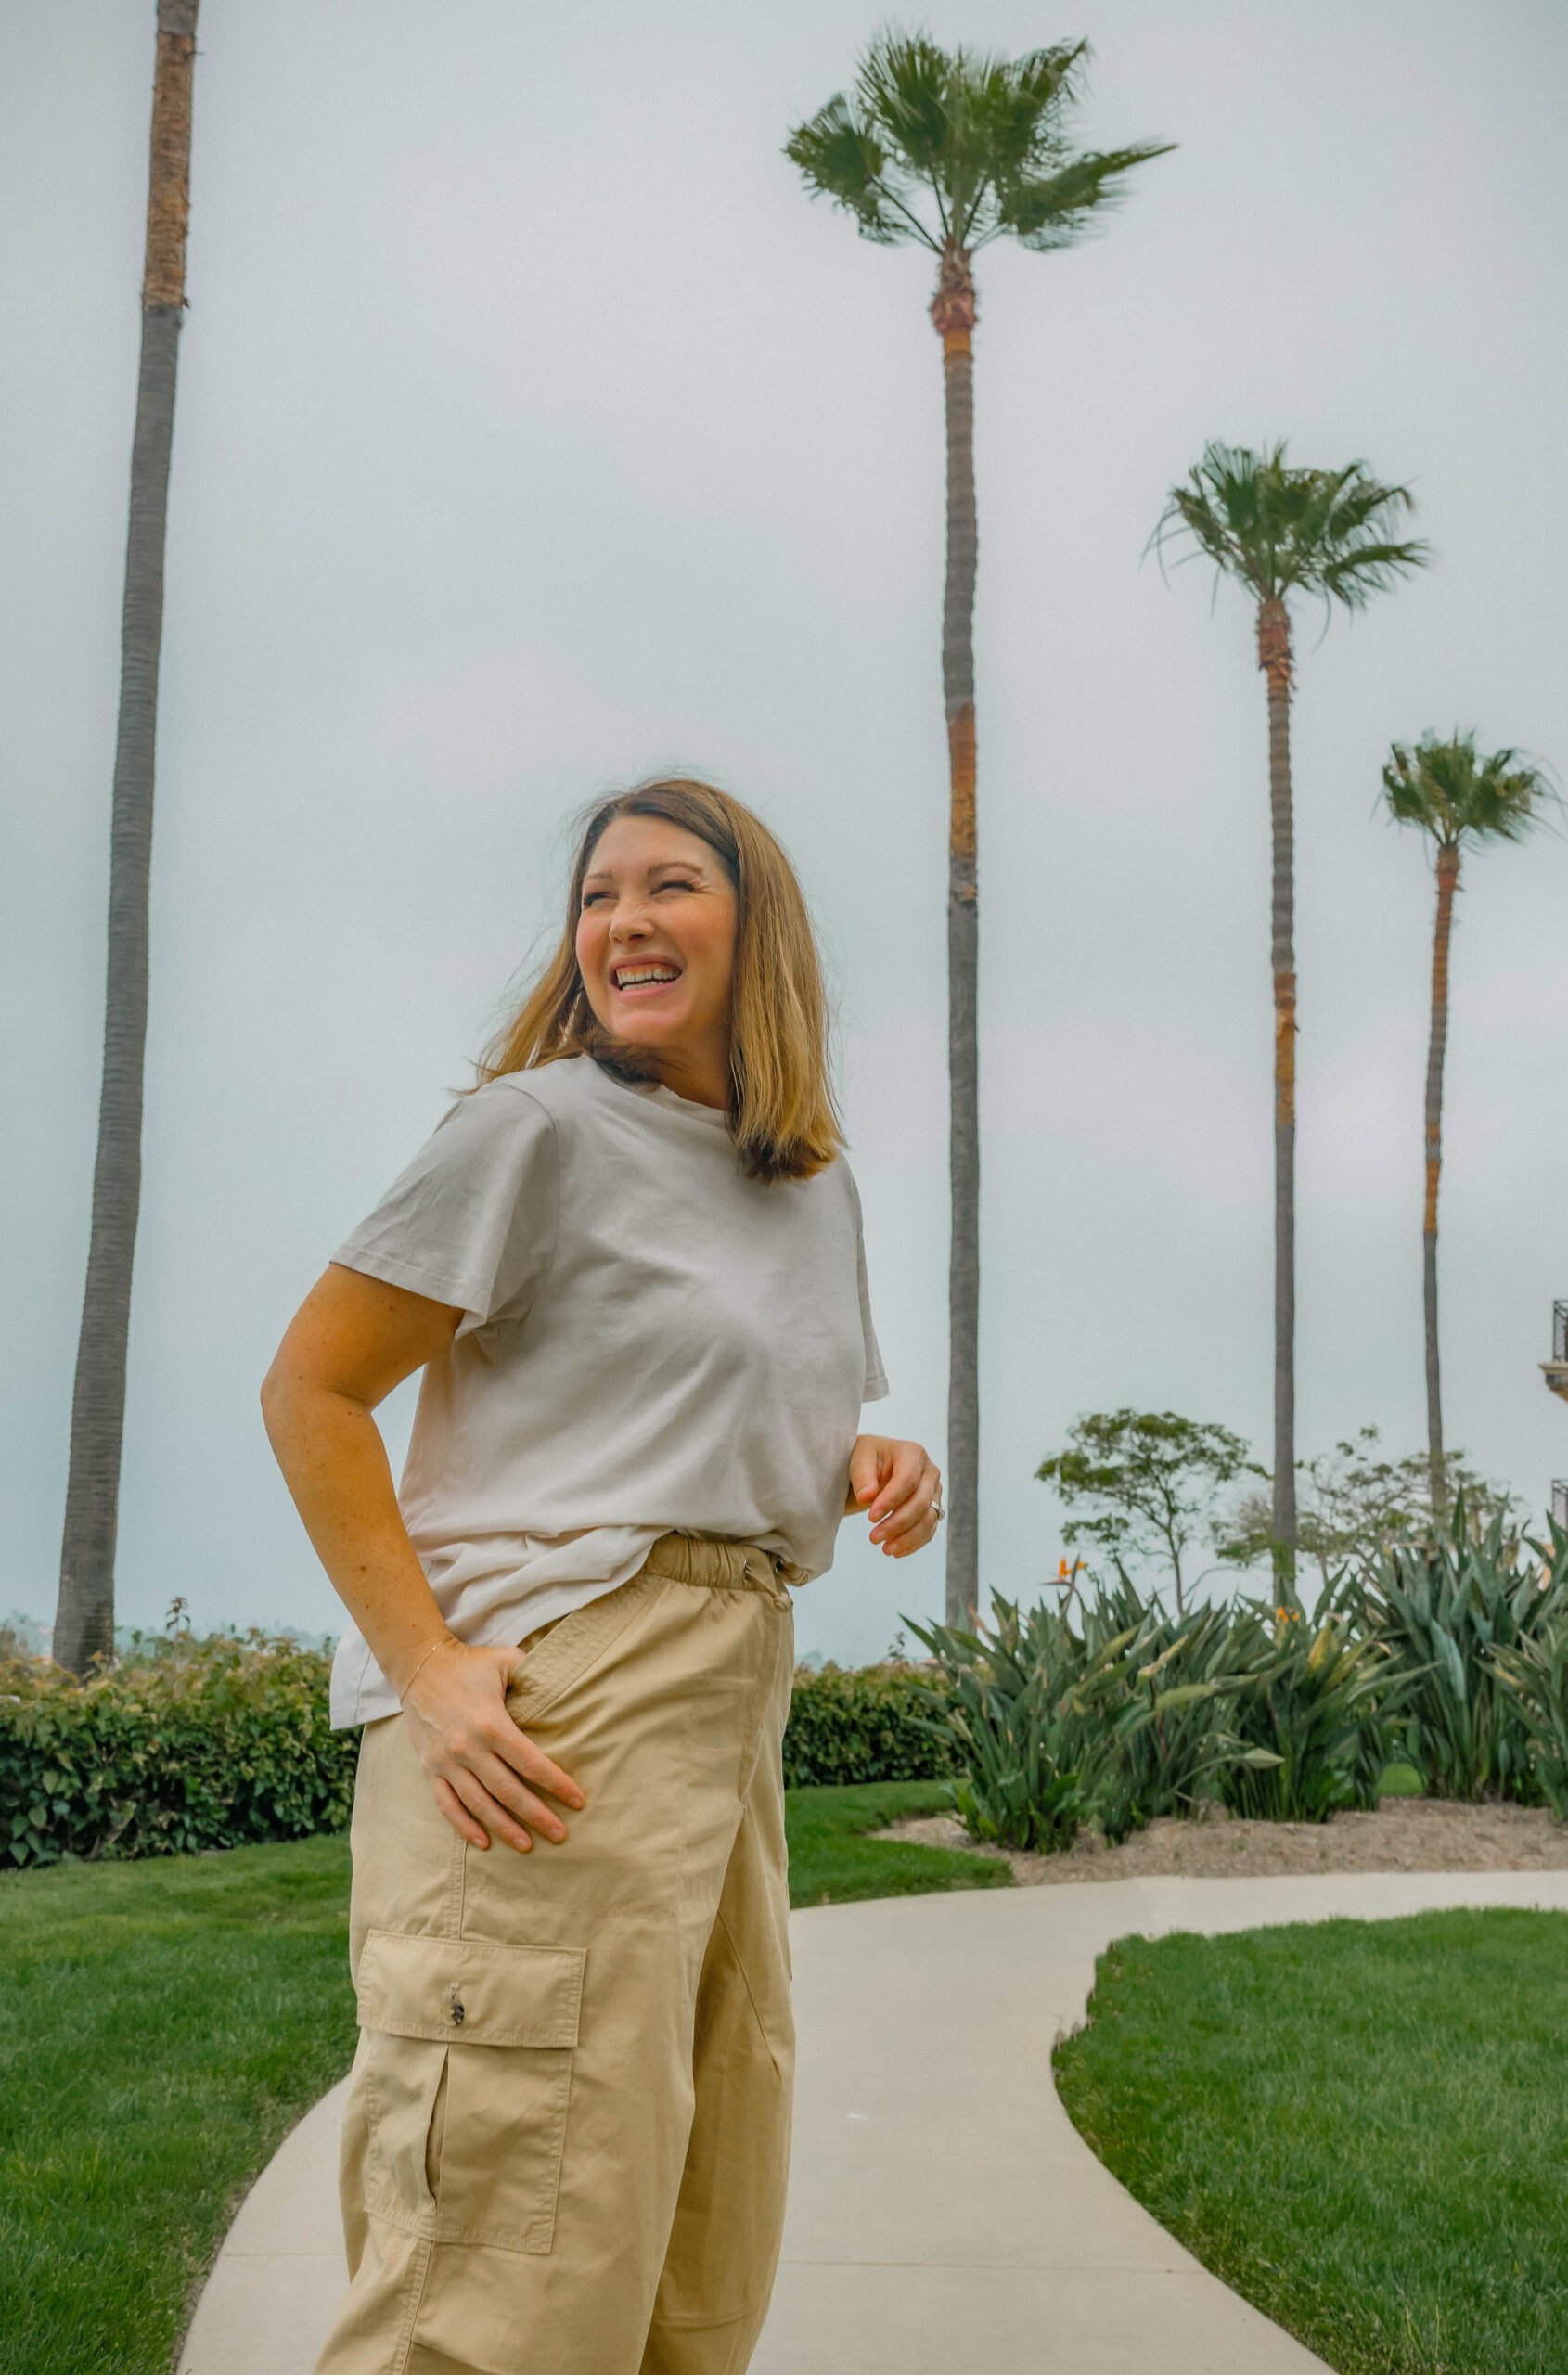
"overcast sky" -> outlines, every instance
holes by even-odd
[[[939,680],[943,430],[927,254],[874,248],[802,187],[779,144],[845,82],[876,20],[831,0],[686,0],[547,9],[512,0],[204,0],[171,515],[158,774],[145,1147],[118,1560],[121,1618],[154,1624],[180,1592],[199,1624],[341,1621],[264,1440],[256,1391],[284,1326],[329,1255],[423,1139],[559,919],[570,813],[656,765],[707,772],[761,810],[801,867],[837,986],[846,1111],[892,1394],[870,1422],[942,1448],[945,1401],[945,762]],[[1059,1512],[1032,1472],[1078,1413],[1131,1401],[1271,1436],[1271,1117],[1266,715],[1246,602],[1197,566],[1163,577],[1140,554],[1166,492],[1215,435],[1412,482],[1437,565],[1354,622],[1298,616],[1299,1419],[1304,1454],[1371,1421],[1402,1452],[1422,1442],[1420,1136],[1433,885],[1420,844],[1373,815],[1387,744],[1459,725],[1568,767],[1564,627],[1567,15],[1550,0],[1323,0],[1307,11],[1235,0],[1085,0],[1058,20],[1015,0],[962,0],[925,19],[934,35],[1009,50],[1085,33],[1096,49],[1083,141],[1172,140],[1100,235],[1066,256],[983,250],[976,346],[983,1248],[983,1574],[1026,1598],[1060,1554]],[[66,0],[0,25],[0,235],[5,250],[0,1088],[8,1118],[0,1386],[0,1606],[53,1613],[99,1086],[109,800],[153,37],[152,0]],[[1475,862],[1456,926],[1443,1218],[1445,1385],[1451,1440],[1539,1506],[1568,1463],[1568,1411],[1542,1385],[1552,1296],[1568,1294],[1568,841]],[[860,1660],[942,1606],[941,1552],[883,1561],[847,1520],[835,1568],[800,1598],[801,1649]],[[400,1466],[414,1382],[380,1412]]]

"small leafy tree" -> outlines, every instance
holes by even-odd
[[[1184,1560],[1200,1535],[1215,1538],[1215,1496],[1243,1474],[1264,1476],[1244,1441],[1221,1425],[1190,1420],[1172,1412],[1144,1413],[1126,1407],[1080,1418],[1069,1431],[1068,1448],[1041,1461],[1035,1477],[1052,1483],[1071,1513],[1061,1531],[1067,1543],[1094,1542],[1121,1563],[1152,1558],[1169,1565],[1178,1614],[1185,1611]]]
[[[1302,1551],[1316,1561],[1325,1586],[1346,1564],[1371,1561],[1395,1544],[1428,1538],[1441,1531],[1441,1511],[1433,1510],[1430,1461],[1425,1453],[1392,1459],[1381,1456],[1379,1429],[1369,1424],[1306,1463],[1298,1463],[1307,1480],[1300,1518],[1299,1541]],[[1445,1454],[1445,1510],[1462,1493],[1473,1529],[1480,1532],[1500,1516],[1506,1534],[1516,1534],[1520,1505],[1509,1488],[1478,1475],[1456,1449]],[[1238,1504],[1222,1549],[1223,1557],[1243,1566],[1271,1554],[1271,1510],[1269,1496],[1249,1491]]]

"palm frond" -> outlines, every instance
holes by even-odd
[[[1496,840],[1517,842],[1543,820],[1548,806],[1561,811],[1561,799],[1543,769],[1510,745],[1479,758],[1473,733],[1456,730],[1446,738],[1429,732],[1414,746],[1394,743],[1382,774],[1385,803],[1392,820],[1419,828],[1442,848]]]
[[[1083,237],[1094,216],[1106,213],[1125,198],[1124,177],[1137,165],[1170,152],[1175,144],[1146,143],[1110,152],[1082,152],[1055,173],[997,179],[994,225],[986,238],[1009,231],[1032,251],[1049,251],[1068,247]]]
[[[1083,97],[1083,71],[1091,53],[1087,41],[1079,40],[1035,50],[1015,59],[985,58],[965,51],[958,53],[977,125],[983,126],[990,164],[999,178],[1039,172],[1067,153],[1060,122],[1067,109]]]
[[[1214,561],[1218,571],[1238,578],[1261,597],[1271,590],[1270,541],[1264,533],[1260,483],[1265,474],[1281,463],[1283,445],[1263,456],[1213,440],[1185,482],[1172,489],[1150,541],[1163,566],[1166,537],[1173,532],[1189,535],[1198,552]]]
[[[1320,559],[1302,575],[1302,584],[1323,590],[1349,610],[1360,609],[1372,593],[1389,590],[1403,575],[1430,562],[1433,549],[1425,540],[1370,540],[1353,551]]]
[[[1352,610],[1431,558],[1431,547],[1420,539],[1398,539],[1387,532],[1413,503],[1407,488],[1381,484],[1359,460],[1332,470],[1290,466],[1283,442],[1257,451],[1212,441],[1184,483],[1171,491],[1150,542],[1162,557],[1167,533],[1184,531],[1220,570],[1240,581],[1259,599],[1282,598],[1293,591],[1315,594]]]
[[[823,195],[855,216],[861,235],[880,244],[896,244],[916,237],[935,249],[941,245],[910,212],[887,180],[887,152],[842,92],[790,134],[783,151],[803,174],[813,196]]]
[[[954,60],[928,37],[882,34],[872,41],[858,68],[857,85],[862,111],[868,122],[875,124],[904,168],[920,178],[940,177],[953,138]]]
[[[1135,166],[1166,151],[1170,144],[1147,144],[1100,155],[1073,153],[1062,120],[1080,96],[1089,45],[1083,41],[1062,42],[1010,59],[961,45],[947,51],[925,35],[884,32],[875,36],[861,58],[853,99],[841,93],[790,136],[785,149],[814,188],[854,213],[864,235],[885,243],[916,237],[932,247],[971,250],[1006,231],[1037,250],[1068,246],[1113,194],[1113,185]]]

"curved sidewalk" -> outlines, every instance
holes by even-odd
[[[1076,2136],[1057,2098],[1048,2060],[1057,2035],[1081,2019],[1097,1956],[1115,1936],[1191,1930],[1208,1933],[1333,1917],[1383,1918],[1444,1906],[1509,1905],[1568,1910],[1568,1872],[1345,1875],[1264,1880],[1152,1880],[943,1894],[796,1911],[790,1927],[799,2045],[794,2154],[783,2253],[766,2332],[752,2361],[752,2375],[943,2375],[975,2365],[1068,2375],[1326,2375],[1321,2362],[1205,2272],[1114,2181]],[[178,2363],[178,2375],[307,2375],[344,2284],[335,2188],[340,2086],[295,2128],[242,2207],[210,2279]]]

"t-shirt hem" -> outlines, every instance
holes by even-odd
[[[447,1618],[455,1633],[469,1646],[514,1645],[543,1622],[573,1613],[612,1591],[640,1570],[649,1544],[665,1527],[650,1526],[629,1564],[623,1559],[608,1577],[564,1579],[534,1585],[516,1599],[491,1611],[480,1624],[466,1627],[459,1612]],[[332,1731],[349,1729],[402,1711],[400,1700],[356,1628],[352,1640],[343,1644],[345,1674],[341,1681],[334,1675],[329,1684],[328,1727]]]

